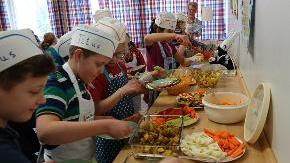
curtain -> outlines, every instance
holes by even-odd
[[[57,37],[61,37],[64,34],[71,30],[75,26],[79,25],[80,24],[88,24],[92,23],[92,17],[89,0],[47,0],[49,14],[51,26],[52,26],[52,30],[55,34]]]
[[[226,37],[226,26],[225,22],[226,22],[225,18],[226,14],[225,12],[226,10],[225,8],[226,4],[224,0],[197,0],[199,1],[198,4],[202,7],[207,7],[212,8],[213,14],[213,20],[206,22],[208,21],[202,21],[203,29],[201,37],[202,40],[224,40]],[[200,19],[202,10],[199,14],[198,15]]]
[[[0,0],[0,31],[2,31],[10,29],[10,26],[8,13],[7,10],[8,12],[7,6],[8,8],[7,3],[5,0]]]
[[[162,11],[166,11],[174,13],[179,12],[186,13],[187,7],[187,0],[126,0],[128,1],[120,0],[99,0],[99,4],[100,8],[108,8],[111,10],[113,17],[122,20],[127,25],[128,33],[130,34],[131,40],[135,42],[139,46],[143,47],[143,39],[146,34],[149,33],[149,29],[152,19],[156,17],[156,15]]]

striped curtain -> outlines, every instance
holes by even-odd
[[[75,26],[76,26],[80,24],[88,24],[92,23],[92,15],[91,13],[89,0],[47,0],[49,14],[51,26],[52,26],[52,30],[55,34],[57,37],[61,37],[64,34],[71,30]]]
[[[199,7],[199,11],[198,15],[200,19],[201,17],[202,7],[207,7],[212,8],[213,12],[213,20],[209,21],[210,22],[202,21],[203,29],[201,37],[202,40],[224,40],[226,37],[226,26],[225,22],[226,22],[225,18],[226,14],[225,12],[226,10],[225,5],[226,7],[226,2],[223,0],[198,0]]]
[[[7,11],[7,2],[4,0],[0,0],[0,31],[2,31],[10,29],[11,25],[10,27],[8,12]]]
[[[152,18],[155,18],[157,14],[163,11],[174,13],[181,13],[187,14],[187,4],[190,0],[126,0],[99,0],[99,4],[100,8],[108,8],[112,11],[113,17],[121,20],[127,24],[129,34],[131,35],[131,39],[138,45],[142,47],[144,46],[143,40],[144,36],[148,33]],[[225,4],[224,0],[193,0],[199,4],[198,9],[197,18],[200,19],[201,17],[201,10],[204,6],[212,8],[213,12],[213,20],[209,22],[203,22],[203,27],[204,27],[201,38],[204,40],[212,39],[215,40],[223,40],[225,37],[225,22],[224,17],[225,13]]]

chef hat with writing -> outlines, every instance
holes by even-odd
[[[121,43],[125,42],[126,36],[126,25],[119,20],[113,18],[107,17],[99,20],[94,26],[101,28],[106,31],[114,34],[116,40],[118,40],[120,44]]]
[[[117,47],[119,42],[115,38],[114,33],[111,33],[99,27],[91,26],[78,26],[75,30],[72,35],[71,45],[72,45],[86,49],[101,55],[106,56],[111,58]]]
[[[171,13],[165,12],[161,12],[157,17],[155,21],[155,24],[160,27],[163,28],[168,29],[175,30],[177,21],[175,16]]]
[[[181,13],[177,13],[175,14],[177,21],[180,21],[187,22],[187,16],[185,14]]]
[[[4,31],[0,32],[0,72],[1,72],[18,63],[32,57],[36,55],[43,54],[42,50],[40,49],[39,48],[35,37],[31,29],[23,29],[21,30],[16,30]]]
[[[94,19],[96,23],[101,19],[105,17],[112,17],[112,15],[111,11],[107,8],[103,9],[96,10],[96,11],[93,17],[94,17]]]
[[[69,50],[71,42],[72,36],[72,34],[76,31],[74,30],[73,30],[69,32],[60,37],[56,45],[55,44],[55,48],[59,55],[63,58],[67,56],[69,56]]]

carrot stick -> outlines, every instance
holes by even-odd
[[[241,154],[241,151],[242,153],[245,146],[244,142],[243,144],[242,144],[237,148],[236,149],[230,156],[234,158],[240,155],[238,154]]]

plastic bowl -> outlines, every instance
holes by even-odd
[[[244,120],[245,118],[247,106],[248,106],[250,101],[248,97],[243,94],[239,93],[227,92],[215,92],[217,93],[213,93],[207,94],[205,95],[202,101],[206,115],[207,116],[209,120],[219,123],[228,124],[232,123],[236,123]],[[236,104],[233,105],[223,105],[219,104],[223,101],[229,101]]]

